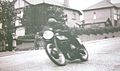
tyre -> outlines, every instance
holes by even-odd
[[[59,53],[52,43],[50,43],[46,45],[45,50],[48,56],[51,60],[52,62],[59,66],[63,66],[66,65],[66,61],[65,57],[61,51],[59,49]]]
[[[80,51],[79,49],[81,57],[79,58],[83,61],[87,61],[88,59],[88,52],[84,46],[82,44],[82,48],[80,48]]]

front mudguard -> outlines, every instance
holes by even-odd
[[[79,44],[83,45],[83,43],[80,39],[80,38],[77,37],[76,39],[79,43]]]

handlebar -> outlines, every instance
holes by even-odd
[[[57,29],[58,30],[54,30],[54,32],[63,33],[69,32],[67,31],[69,30],[65,30]]]

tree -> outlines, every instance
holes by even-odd
[[[8,40],[5,41],[8,43],[8,50],[13,50],[11,49],[12,47],[12,36],[14,25],[16,15],[14,7],[14,4],[13,3],[9,1],[3,0],[4,1],[0,1],[1,10],[0,13],[1,17],[0,15],[0,23],[2,23],[2,26],[4,34],[4,38]]]
[[[64,17],[65,19],[64,11],[63,13],[64,8],[62,7],[53,6],[46,4],[41,4],[39,5],[31,5],[26,7],[24,11],[23,20],[22,22],[25,27],[26,31],[26,34],[35,34],[37,32],[41,31],[43,26],[47,24],[48,19],[51,18],[51,17],[56,19],[59,23],[64,24],[65,22]]]
[[[65,15],[63,10],[65,9],[61,7],[51,6],[52,7],[48,7],[47,12],[46,16],[47,15],[48,16],[47,19],[51,18],[51,17],[56,19],[59,23],[64,24],[65,24],[65,19],[64,21]]]
[[[16,15],[15,11],[14,6],[14,4],[12,2],[8,1],[4,0],[6,1],[0,1],[1,6],[2,8],[1,15],[0,19],[1,17],[0,22],[3,23],[3,29],[7,27],[7,28],[9,31],[13,31],[13,29],[15,22],[14,24]]]

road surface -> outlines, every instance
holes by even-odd
[[[7,56],[1,56],[0,59],[0,71],[120,71],[120,39],[119,37],[117,38],[112,38],[101,40],[94,41],[84,42],[84,44],[86,47],[89,53],[89,60],[86,62],[80,62],[79,60],[70,62],[67,62],[69,63],[65,66],[57,66],[53,63],[50,60],[46,54],[44,50],[45,49],[39,50],[23,51],[15,52],[11,52],[13,53]]]

